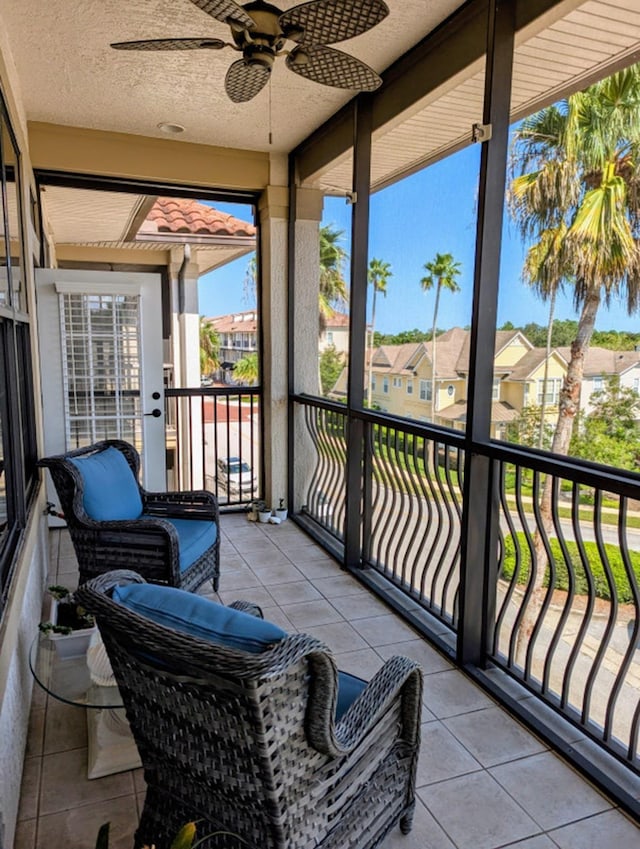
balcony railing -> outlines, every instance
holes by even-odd
[[[261,465],[261,426],[260,422],[261,394],[260,388],[227,388],[165,389],[168,489],[207,489],[216,495],[222,508],[244,506],[261,497],[262,488]],[[237,459],[239,468],[246,465],[247,469],[236,472],[228,464],[229,457]]]
[[[640,724],[640,503],[638,482],[571,464],[550,461],[501,450],[493,463],[500,498],[497,603],[490,652],[491,659],[618,758],[637,770],[640,766],[639,736]]]
[[[494,442],[481,449],[491,458],[494,498],[487,500],[486,522],[497,542],[494,561],[477,565],[492,577],[484,606],[485,662],[501,668],[634,772],[640,772],[640,485],[634,477],[607,473],[598,467],[555,458]],[[455,638],[458,627],[465,455],[462,435],[452,431],[435,440],[425,434],[425,428],[368,412],[350,414],[364,425],[360,542],[362,566],[384,577],[414,603],[448,626]],[[348,415],[335,405],[299,397],[295,398],[316,455],[307,464],[305,514],[340,543],[345,543],[345,493]]]

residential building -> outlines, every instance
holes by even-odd
[[[581,385],[580,400],[580,411],[587,416],[593,408],[592,399],[593,393],[603,391],[606,387],[606,380],[610,377],[618,377],[621,386],[634,391],[640,395],[640,351],[614,351],[591,345],[585,359],[584,366],[584,377]],[[570,354],[570,348],[559,348],[559,352],[568,361]]]
[[[319,341],[319,349],[321,354],[328,347],[333,345],[338,353],[348,355],[349,335],[349,315],[335,310],[325,320],[323,329],[321,331]]]
[[[466,423],[469,350],[469,331],[453,327],[437,337],[436,376],[432,372],[432,342],[381,346],[373,352],[372,385],[372,404],[381,411],[425,422],[431,421],[433,392],[435,391],[435,423],[463,431]],[[491,417],[492,438],[504,438],[508,424],[517,420],[525,406],[541,406],[547,356],[545,350],[534,348],[521,331],[496,331]],[[547,396],[545,402],[545,418],[551,424],[557,417],[558,394],[568,364],[560,352],[554,349],[550,354],[546,371]],[[338,379],[331,396],[337,398],[345,397],[346,371]]]
[[[215,317],[211,317],[206,319],[218,333],[220,345],[220,366],[218,377],[227,382],[233,382],[233,365],[240,360],[250,354],[258,352],[258,314],[256,310],[249,310]]]

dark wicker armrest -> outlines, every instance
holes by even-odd
[[[237,600],[228,605],[231,608],[246,613],[260,619],[264,619],[262,610],[258,605],[246,600]]]
[[[402,727],[402,738],[412,745],[417,739],[420,719],[423,679],[421,668],[415,661],[405,657],[395,656],[387,661],[352,704],[338,723],[333,724],[329,717],[319,718],[318,723],[310,721],[308,731],[310,742],[320,752],[335,757],[340,757],[354,750],[392,709],[394,702],[398,702]]]

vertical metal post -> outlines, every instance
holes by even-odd
[[[501,243],[505,193],[516,3],[512,0],[490,0],[488,11],[487,46],[483,123],[491,127],[490,140],[482,143],[470,351],[464,489],[461,548],[460,603],[458,626],[458,661],[462,664],[482,665],[486,654],[486,636],[495,603],[495,585],[489,586],[495,570],[498,509],[491,481],[491,459],[473,450],[478,443],[489,443],[490,437],[493,374]]]
[[[288,338],[287,351],[288,399],[287,434],[287,504],[293,510],[295,440],[294,433],[294,413],[292,397],[295,387],[293,364],[295,360],[295,280],[296,274],[295,261],[296,253],[295,246],[297,211],[297,173],[294,156],[289,154],[288,165],[289,208],[287,256],[287,282],[288,288],[287,313],[287,334]]]
[[[366,332],[366,309],[369,221],[369,205],[372,115],[372,101],[370,95],[359,95],[354,102],[353,192],[351,250],[348,394],[347,398],[348,418],[346,483],[346,508],[344,564],[347,568],[361,565],[361,521],[364,427],[363,419],[352,416],[352,410],[362,410],[364,399],[364,387]]]

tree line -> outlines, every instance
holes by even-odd
[[[628,331],[609,330],[601,331],[594,329],[591,339],[591,345],[617,351],[634,351],[640,344],[640,334]],[[559,320],[555,319],[551,329],[551,346],[555,348],[560,347],[570,347],[578,332],[578,320]],[[522,325],[516,325],[508,321],[497,329],[507,331],[520,330],[535,347],[545,347],[547,336],[547,325],[542,325],[532,322]]]

